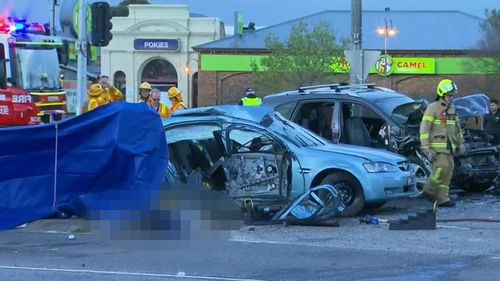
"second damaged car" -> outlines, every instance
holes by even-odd
[[[169,152],[170,168],[184,182],[194,173],[200,175],[202,185],[206,188],[224,191],[242,207],[250,205],[259,211],[274,213],[305,192],[314,187],[325,184],[331,185],[341,194],[345,207],[342,215],[349,216],[356,215],[367,206],[379,206],[392,199],[408,197],[416,192],[416,186],[413,165],[404,157],[385,151],[355,146],[327,143],[324,139],[288,120],[270,107],[249,107],[225,105],[221,106],[191,109],[178,112],[164,122]]]

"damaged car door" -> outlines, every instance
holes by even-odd
[[[283,144],[264,131],[245,125],[231,125],[226,131],[226,136],[228,153],[224,162],[224,168],[227,178],[226,184],[229,195],[233,198],[239,201],[251,200],[252,201],[266,201],[281,202],[286,201],[289,194],[290,184],[290,180],[287,172],[290,167],[290,161]]]

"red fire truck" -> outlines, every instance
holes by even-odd
[[[48,36],[45,27],[35,23],[29,24],[24,20],[8,18],[0,18],[0,126],[30,125],[44,123],[65,118],[67,113],[66,93],[62,87],[57,49],[63,45],[61,40],[55,37]]]

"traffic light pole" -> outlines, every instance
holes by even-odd
[[[77,93],[76,114],[79,115],[82,113],[82,108],[86,99],[87,93],[87,46],[88,48],[87,39],[87,0],[79,0],[79,7],[78,40],[76,45],[77,51]]]

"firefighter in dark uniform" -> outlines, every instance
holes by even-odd
[[[490,112],[485,118],[485,131],[489,134],[490,134],[495,138],[490,142],[494,145],[500,145],[500,112],[498,108],[499,104],[498,100],[494,99],[491,99],[489,109],[490,107]]]

